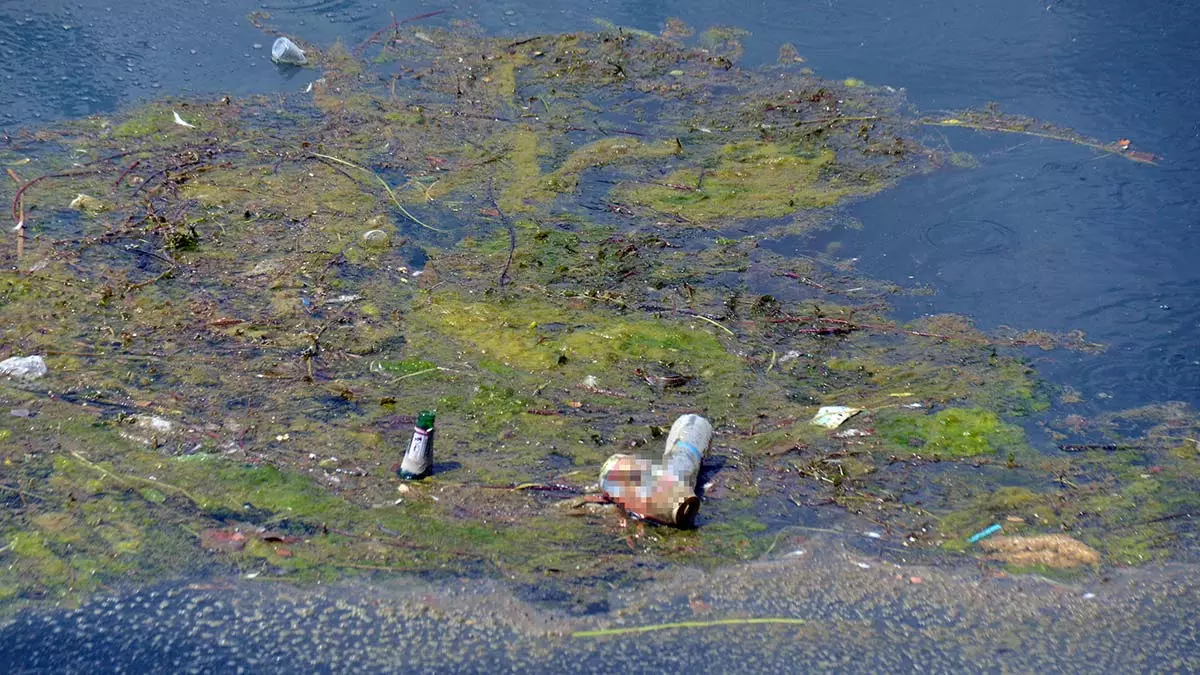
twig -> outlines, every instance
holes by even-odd
[[[1059,450],[1070,453],[1089,451],[1100,451],[1111,452],[1131,450],[1141,450],[1146,449],[1140,446],[1112,444],[1061,444],[1057,446]]]
[[[509,236],[509,248],[506,261],[498,280],[499,287],[503,288],[509,279],[508,275],[515,252],[516,246],[516,231],[510,219],[506,216],[496,200],[494,196],[493,182],[489,180],[488,192],[489,200],[495,209],[501,220],[506,226]]]
[[[804,276],[791,272],[783,272],[782,275],[786,277],[798,280],[806,284],[822,290],[826,290],[826,287]]]
[[[429,18],[448,12],[450,10],[442,9],[419,14],[402,20],[396,20],[394,12],[392,15],[393,23],[375,32],[354,49],[356,55],[361,55],[367,46],[372,43],[383,33],[389,29],[393,30],[394,36],[398,36],[398,30],[400,25],[409,23]]]
[[[695,311],[655,305],[641,305],[638,309],[651,312],[673,312],[700,319],[710,323],[725,331],[732,336],[736,338],[736,334],[726,327],[710,317]]]
[[[398,35],[398,30],[400,22],[396,20],[394,12],[391,15],[393,20],[391,24],[374,32],[360,44],[355,48],[354,53],[357,56],[361,56],[367,46],[374,42],[377,38],[387,30],[392,29],[394,37]]]
[[[1138,151],[1130,151],[1117,145],[1107,145],[1062,133],[1043,132],[1004,126],[1000,123],[990,124],[979,122],[973,122],[952,118],[938,120],[922,120],[917,123],[924,126],[955,127],[983,131],[988,131],[1017,134],[1071,143],[1122,157],[1136,162],[1156,165],[1155,155]]]
[[[441,370],[441,367],[433,367],[400,376],[390,381],[391,384],[409,378]]]
[[[723,330],[731,336],[736,337],[733,331],[714,320],[702,315],[698,314],[693,314],[694,317],[700,319],[709,323]]]
[[[164,279],[169,277],[176,271],[177,267],[173,267],[150,279],[137,283],[130,284],[125,288],[124,293],[127,294],[131,292],[154,284]]]
[[[129,174],[140,165],[140,160],[135,160],[130,166],[123,170],[114,183],[113,187],[113,191],[115,191]]]
[[[574,494],[581,494],[585,491],[579,488],[567,485],[556,484],[524,483],[511,488],[512,491],[523,491],[527,490],[555,492],[564,492]]]
[[[124,486],[128,486],[127,481],[134,481],[170,490],[182,495],[197,505],[201,505],[204,503],[195,497],[183,488],[168,483],[126,474],[124,475],[109,471],[85,458],[77,451],[71,449],[70,454],[81,463]]]
[[[939,339],[948,341],[956,338],[946,335],[902,329],[892,326],[862,323],[857,323],[846,320],[824,317],[785,317],[783,318],[769,320],[770,323],[801,323],[814,322],[836,324],[836,328],[804,329],[800,332],[819,334],[830,334],[865,329]],[[959,339],[970,339],[965,337]]]
[[[412,568],[393,566],[373,565],[330,561],[323,564],[339,567],[357,569],[378,571],[401,572],[411,572]]]
[[[23,198],[19,195],[16,199],[17,220],[17,224],[14,229],[17,236],[17,249],[16,254],[18,261],[23,255],[24,245],[25,241],[24,220]],[[21,181],[17,174],[10,168],[6,170],[8,174],[19,186]]]
[[[405,24],[429,18],[448,12],[448,9],[442,9],[424,13],[409,17],[400,21],[399,24]]]
[[[401,204],[392,189],[383,178],[373,171],[369,169],[345,160],[332,156],[319,153],[313,153],[313,156],[319,158],[338,163],[371,174],[384,188],[394,204],[402,214],[420,226],[439,233],[445,233],[446,231],[429,225],[416,218]]]
[[[22,202],[22,197],[26,190],[44,179],[90,175],[102,173],[104,168],[93,169],[79,170],[45,174],[31,180],[23,185],[14,195],[11,205],[11,214],[19,226],[23,223],[23,217],[18,214],[18,207]],[[131,150],[111,155],[85,163],[82,167],[90,167],[100,163],[122,158],[136,152]]]

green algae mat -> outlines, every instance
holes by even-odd
[[[843,205],[893,187],[908,175],[969,168],[972,159],[949,151],[934,126],[1030,134],[1149,164],[1154,156],[992,110],[923,117],[891,87],[821,79],[785,45],[775,66],[739,68],[741,32],[717,28],[697,35],[674,21],[660,36],[608,26],[597,32],[496,39],[465,23],[446,30],[396,24],[356,47],[306,45],[312,60],[293,94],[217,100],[161,99],[110,117],[92,117],[25,132],[0,148],[15,229],[0,244],[0,357],[43,356],[46,376],[0,380],[0,593],[6,611],[40,601],[76,603],[94,592],[218,570],[262,580],[314,581],[397,572],[508,580],[534,597],[584,607],[617,584],[638,584],[684,566],[710,568],[761,558],[817,522],[853,517],[906,556],[926,559],[989,557],[1018,569],[1135,564],[1193,554],[1200,425],[1191,409],[1164,404],[1100,417],[1068,415],[1074,396],[1041,382],[1025,361],[1031,350],[1099,350],[1081,335],[980,331],[965,317],[939,314],[902,325],[889,318],[889,296],[925,292],[863,277],[833,249],[785,258],[760,244],[847,223]],[[616,452],[658,454],[672,420],[686,411],[707,415],[718,431],[701,479],[704,495],[697,529],[675,530],[632,521],[591,494],[603,459]],[[995,522],[1010,536],[1062,535],[1098,557],[1005,557],[1004,547],[980,548],[967,539]],[[402,484],[395,472],[420,410],[437,410],[434,476]],[[850,405],[863,411],[832,430],[808,422],[821,405]]]

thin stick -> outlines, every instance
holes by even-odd
[[[136,476],[119,474],[109,471],[85,458],[77,451],[71,449],[70,454],[86,466],[114,480],[124,486],[129,486],[126,482],[130,480],[174,491],[184,496],[197,505],[202,505],[203,503],[183,488],[168,483]]]
[[[510,219],[506,216],[496,200],[494,196],[493,182],[489,181],[488,191],[489,199],[507,230],[509,237],[509,247],[506,261],[498,280],[499,287],[503,288],[509,279],[508,275],[515,252],[517,244],[516,231]]]
[[[922,120],[917,123],[924,126],[955,127],[976,130],[1018,134],[1045,139],[1067,142],[1123,157],[1129,160],[1153,165],[1157,164],[1149,153],[1141,153],[1127,152],[1118,146],[1105,145],[1080,138],[1076,138],[1063,134],[1058,134],[972,122],[950,118],[941,120]]]
[[[390,383],[394,383],[410,377],[413,377],[440,370],[442,368],[436,367],[426,369],[407,374],[396,378],[390,381]]]
[[[442,9],[424,13],[409,17],[400,21],[399,24],[405,24],[433,17],[448,12],[448,9]]]
[[[394,13],[392,13],[392,23],[374,32],[354,50],[355,55],[360,55],[365,51],[366,47],[372,43],[387,30],[392,29],[394,37],[398,33],[398,29],[400,24],[396,19]]]
[[[45,174],[26,182],[15,194],[11,204],[11,212],[14,220],[18,221],[18,225],[23,224],[23,219],[19,217],[18,210],[18,204],[22,203],[22,199],[23,195],[29,188],[45,179],[54,178],[72,177],[90,175],[101,173],[103,169],[87,169],[89,170],[73,171]],[[94,161],[87,164],[94,164]]]
[[[130,166],[123,170],[114,183],[113,187],[113,191],[115,191],[129,174],[140,165],[141,159],[131,162]]]
[[[313,156],[331,161],[369,173],[382,185],[395,205],[404,215],[417,224],[423,227],[439,233],[445,233],[446,231],[426,224],[418,219],[402,206],[392,189],[378,174],[371,170],[348,161],[332,156],[319,153],[313,153]]]
[[[698,314],[690,315],[709,323],[723,330],[731,336],[736,337],[733,331],[714,320],[702,315]]]
[[[400,567],[396,566],[371,565],[345,562],[328,561],[324,563],[331,566],[355,569],[379,571],[400,572],[411,572],[411,568]]]
[[[907,330],[892,326],[862,323],[857,323],[845,320],[823,317],[787,317],[778,319],[771,319],[769,323],[795,323],[820,322],[836,324],[839,328],[803,329],[798,332],[821,334],[830,334],[865,329],[939,339],[948,341],[956,338],[947,335]],[[968,337],[957,338],[970,341]]]
[[[17,224],[14,229],[17,236],[17,249],[16,256],[19,261],[23,255],[25,239],[24,221],[23,196],[19,195],[15,199],[17,214]],[[19,185],[21,185],[21,181],[17,174],[10,168],[6,169],[9,176]]]
[[[727,619],[708,621],[689,621],[657,624],[635,627],[603,629],[579,631],[572,632],[570,636],[576,638],[587,637],[601,637],[684,628],[703,628],[730,625],[749,625],[772,624],[803,625],[807,623],[805,619],[787,618],[748,618],[744,619]]]

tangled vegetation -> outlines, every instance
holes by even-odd
[[[967,536],[996,520],[1015,533],[1065,532],[1086,541],[1110,563],[1132,563],[1176,550],[1178,514],[1196,506],[1196,420],[1184,410],[1113,451],[1074,453],[1030,446],[1019,419],[1045,409],[1051,397],[1020,357],[1022,348],[1092,348],[1078,336],[981,333],[961,316],[934,316],[902,326],[887,318],[887,297],[902,289],[857,275],[850,263],[818,250],[803,259],[777,256],[759,243],[834,223],[838,206],[949,163],[948,155],[921,140],[922,119],[890,88],[821,79],[789,59],[760,71],[738,68],[738,33],[713,31],[688,44],[675,22],[663,36],[613,29],[506,41],[458,24],[448,31],[397,23],[356,48],[309,49],[316,65],[304,93],[233,100],[160,100],[111,117],[91,117],[32,132],[1,148],[20,231],[4,244],[0,292],[0,357],[43,354],[51,372],[39,381],[0,381],[2,482],[0,595],[12,606],[41,598],[73,600],[100,589],[228,564],[262,578],[321,579],[355,570],[504,575],[538,598],[588,605],[610,582],[643,579],[672,564],[715,565],[758,557],[815,509],[838,509],[868,518],[915,551],[965,550]],[[697,530],[646,528],[582,498],[606,456],[619,451],[658,453],[664,428],[682,412],[703,412],[718,429]],[[435,476],[402,485],[394,474],[416,412],[438,410]],[[819,405],[853,405],[865,411],[834,432],[807,423]]]

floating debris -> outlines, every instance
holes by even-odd
[[[1077,540],[1062,534],[1051,534],[1034,536],[1012,536],[996,537],[980,543],[981,547],[990,552],[989,558],[1020,566],[1044,565],[1051,568],[1068,569],[1086,565],[1095,565],[1100,563],[1101,557],[1097,551]]]
[[[175,124],[188,128],[196,128],[195,125],[188,122],[181,117],[178,112],[172,110],[173,115]]]
[[[69,207],[83,212],[89,215],[94,215],[105,211],[109,208],[107,204],[101,200],[82,193],[80,193],[70,202]]]
[[[0,362],[0,374],[19,380],[32,381],[43,377],[48,371],[43,357],[38,355],[23,357],[11,357]]]
[[[695,493],[696,483],[701,461],[711,443],[713,431],[711,424],[703,417],[696,415],[684,415],[677,419],[670,432],[662,463],[621,454],[611,456],[601,470],[600,485],[602,492],[633,515],[680,527],[692,527],[699,507],[699,500]]]
[[[272,61],[278,64],[300,66],[307,64],[308,62],[304,51],[288,38],[281,36],[275,40],[272,46],[271,55]]]
[[[340,567],[466,574],[490,560],[516,580],[583,596],[597,580],[643,580],[640,556],[607,555],[628,546],[672,565],[718,566],[768,555],[778,531],[758,520],[765,505],[784,498],[805,508],[860,510],[867,501],[880,532],[907,532],[906,545],[930,548],[986,518],[1034,517],[1052,494],[1043,489],[1027,504],[991,508],[964,495],[993,493],[996,480],[1042,480],[1023,430],[1002,420],[1039,409],[1037,377],[1004,340],[975,329],[964,318],[926,317],[899,326],[874,292],[824,299],[744,295],[759,270],[789,270],[818,291],[882,287],[841,262],[782,256],[759,241],[799,233],[843,205],[945,164],[944,149],[923,144],[902,93],[786,69],[744,69],[712,51],[626,31],[538,35],[531,45],[455,27],[410,32],[383,26],[371,55],[330,45],[308,93],[153,101],[93,123],[53,125],[14,150],[45,174],[13,177],[12,221],[30,232],[28,265],[0,271],[0,350],[54,355],[55,392],[10,391],[10,406],[37,416],[0,429],[0,447],[14,449],[11,484],[38,484],[38,509],[14,514],[4,539],[16,539],[0,581],[11,602],[70,602],[138,572],[146,582],[187,571],[203,547],[191,531],[227,528],[229,515],[243,511],[310,535],[280,551],[254,538],[235,555],[241,568],[330,576]],[[578,509],[539,509],[534,487],[570,468],[592,476],[614,447],[639,448],[666,434],[646,422],[647,411],[702,412],[729,433],[723,472],[712,489],[712,528],[612,538],[613,518],[589,528],[563,517],[605,507],[583,500]],[[1190,492],[1198,427],[1171,424],[1171,440],[1137,441],[1155,483],[1118,500],[1071,489],[1063,520],[1114,561],[1168,550],[1181,519],[1154,521],[1129,545],[1099,529],[1120,507],[1147,521]],[[421,424],[408,415],[437,401],[460,483],[395,491],[396,471],[378,467],[393,438]],[[638,484],[670,487],[664,521],[686,523],[694,498],[694,452],[625,461]],[[879,495],[926,490],[950,512],[945,523]],[[1095,459],[1120,463],[1131,453],[1058,457],[1081,486]],[[740,239],[735,233],[754,217],[780,224]],[[113,216],[82,219],[61,209],[79,192],[74,209]],[[838,427],[863,409],[872,417],[861,429]],[[1011,457],[1003,479],[975,465],[1003,463]],[[1103,484],[1125,490],[1126,475],[1112,471]],[[809,419],[824,401],[855,401],[860,408],[828,406]],[[1096,522],[1069,515],[1089,509],[1105,512]],[[930,461],[952,482],[929,481]],[[104,513],[104,524],[91,528],[86,513]],[[75,574],[75,560],[89,560],[89,574]],[[57,449],[87,447],[92,459]],[[793,469],[808,478],[797,495]]]
[[[968,538],[968,542],[973,544],[1000,531],[1003,527],[999,524],[994,524],[976,533]]]
[[[837,429],[843,422],[863,411],[859,408],[843,406],[825,406],[820,408],[818,412],[810,421],[809,423],[831,429]]]
[[[372,229],[363,233],[361,237],[364,243],[369,246],[382,248],[387,246],[390,241],[390,236],[386,231],[379,229]]]

